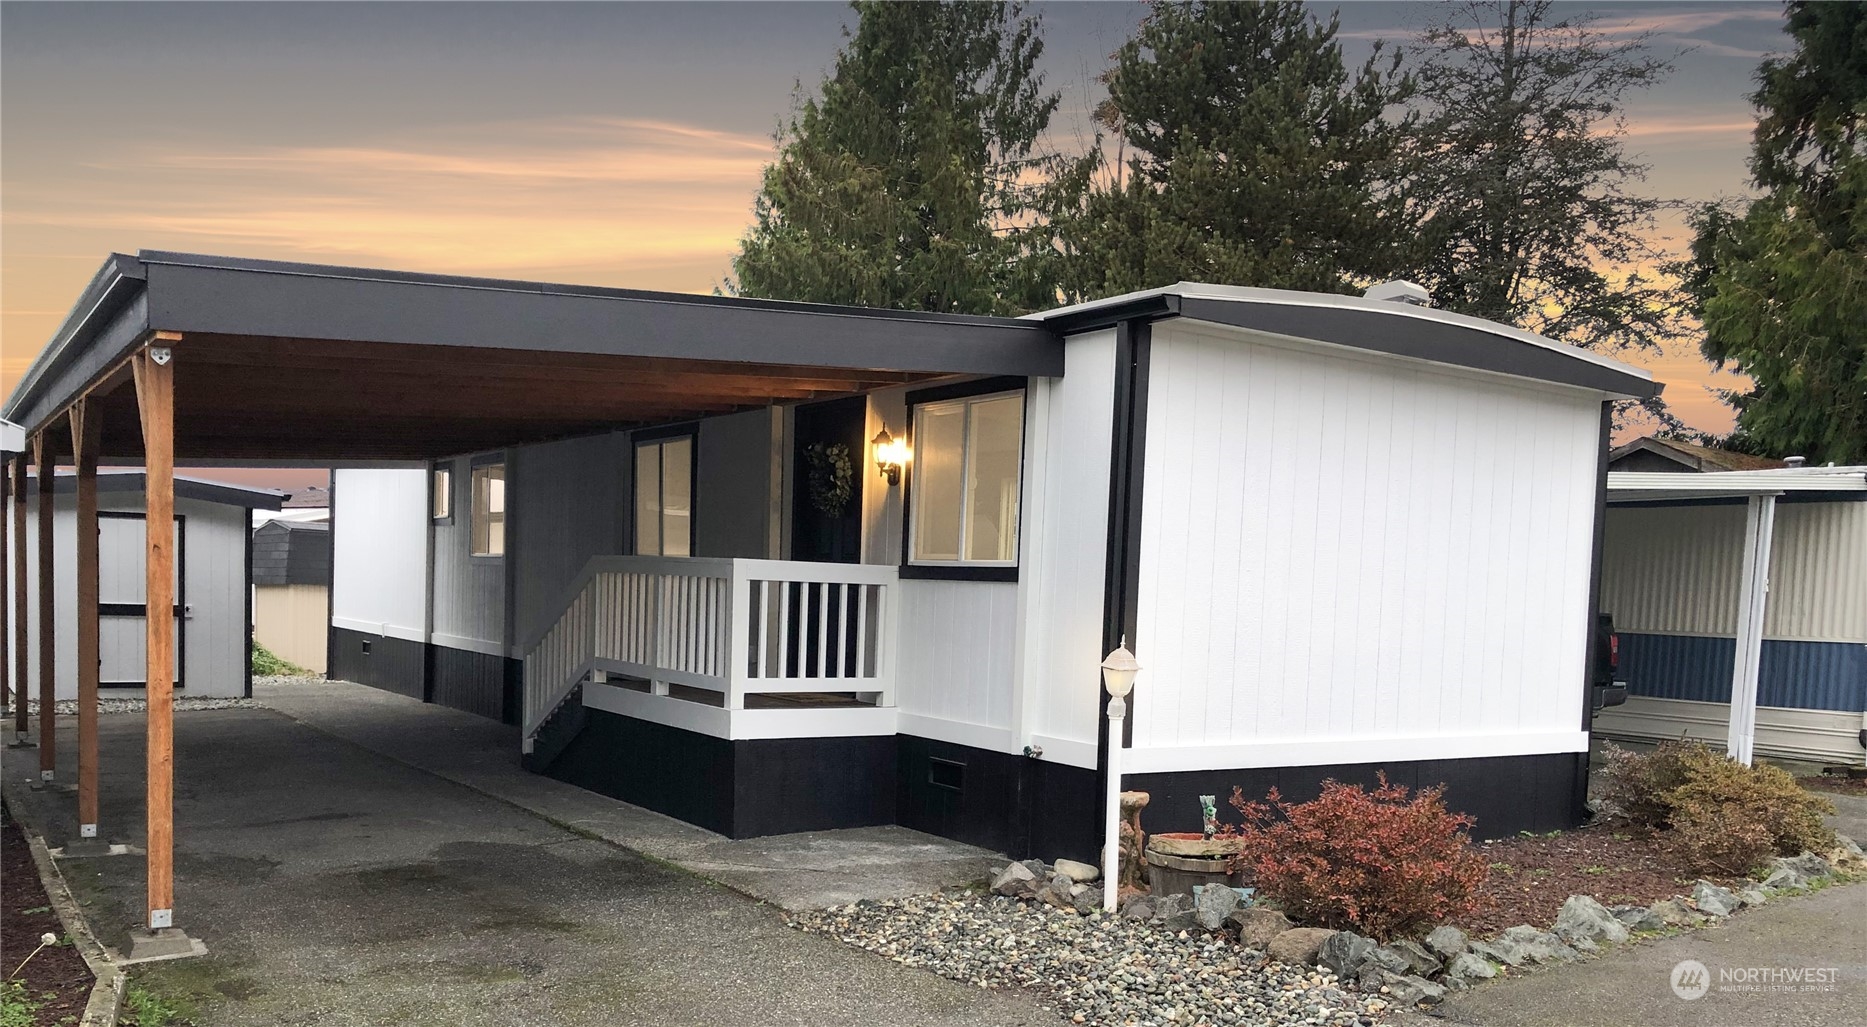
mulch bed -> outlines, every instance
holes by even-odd
[[[1806,790],[1829,792],[1840,794],[1867,796],[1867,777],[1851,777],[1840,775],[1801,776],[1796,781]]]
[[[1478,847],[1491,867],[1486,890],[1493,902],[1489,909],[1460,918],[1456,924],[1475,936],[1488,936],[1521,923],[1549,929],[1564,901],[1573,894],[1589,895],[1606,905],[1648,905],[1674,896],[1690,894],[1693,882],[1703,877],[1657,841],[1638,837],[1626,826],[1609,822],[1551,835],[1523,836],[1483,843]],[[1712,877],[1725,885],[1733,882]]]
[[[28,962],[19,975],[32,999],[41,1001],[35,1022],[43,1025],[76,1024],[81,1018],[95,980],[79,951],[66,940],[64,930],[41,883],[27,840],[9,814],[0,825],[0,958],[5,964],[0,973],[8,973],[40,944],[41,935],[52,932],[63,943],[46,947]]]

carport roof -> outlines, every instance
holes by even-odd
[[[316,462],[434,457],[953,376],[1062,374],[1062,344],[1053,330],[1029,321],[654,292],[144,251],[108,258],[4,407],[4,416],[33,432],[64,432],[56,418],[88,389],[104,409],[102,456],[107,460],[141,457],[135,400],[122,369],[126,357],[159,333],[175,352],[176,458]]]

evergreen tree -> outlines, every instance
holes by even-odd
[[[1659,257],[1648,242],[1660,202],[1633,190],[1647,169],[1625,153],[1621,109],[1626,94],[1651,85],[1670,70],[1669,62],[1649,54],[1644,37],[1617,43],[1593,28],[1590,14],[1558,19],[1549,0],[1467,2],[1424,31],[1416,47],[1421,117],[1408,193],[1420,231],[1412,277],[1430,290],[1438,307],[1492,319],[1590,348],[1653,349],[1676,332],[1677,296],[1643,268]]]
[[[1098,118],[1115,137],[1121,152],[1064,232],[1072,255],[1067,290],[1074,298],[1090,298],[1185,281],[1343,292],[1354,278],[1385,277],[1395,268],[1390,206],[1381,183],[1397,147],[1398,127],[1383,119],[1384,111],[1406,97],[1407,83],[1379,53],[1351,74],[1336,38],[1337,20],[1319,23],[1299,4],[1271,2],[1158,3],[1116,56]]]
[[[1750,165],[1754,182],[1765,194],[1747,208],[1712,205],[1697,212],[1693,258],[1686,267],[1686,287],[1697,300],[1705,331],[1701,349],[1712,361],[1732,363],[1756,383],[1750,393],[1724,395],[1739,413],[1733,444],[1756,452],[1805,455],[1812,462],[1867,463],[1867,135],[1867,7],[1857,4],[1789,3],[1787,28],[1796,43],[1792,55],[1763,62],[1752,99],[1760,113]]]
[[[1054,304],[1056,270],[1045,212],[1069,174],[1068,161],[1040,152],[1040,143],[1060,96],[1045,90],[1036,63],[1042,51],[1037,21],[1016,4],[968,2],[897,3],[856,1],[858,21],[815,97],[800,98],[778,134],[779,156],[766,170],[753,225],[741,243],[729,289],[741,295],[946,312],[1016,313]]]

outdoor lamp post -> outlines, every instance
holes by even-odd
[[[1141,666],[1127,647],[1124,635],[1118,647],[1101,662],[1103,681],[1110,698],[1107,707],[1109,723],[1107,781],[1103,859],[1103,905],[1105,912],[1116,912],[1119,895],[1119,806],[1121,787],[1120,755],[1122,750],[1122,727],[1127,707],[1126,701]]]

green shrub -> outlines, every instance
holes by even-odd
[[[1831,803],[1802,789],[1788,772],[1769,764],[1744,765],[1702,742],[1681,740],[1663,743],[1651,753],[1641,754],[1610,746],[1603,798],[1619,809],[1637,829],[1651,836],[1663,833],[1664,841],[1699,871],[1735,875],[1754,870],[1774,855],[1793,855],[1805,849],[1823,853],[1835,843],[1834,832],[1824,825],[1822,815],[1835,811]]]
[[[254,675],[261,676],[309,676],[310,671],[282,659],[255,640],[252,646],[251,657],[251,668]]]

